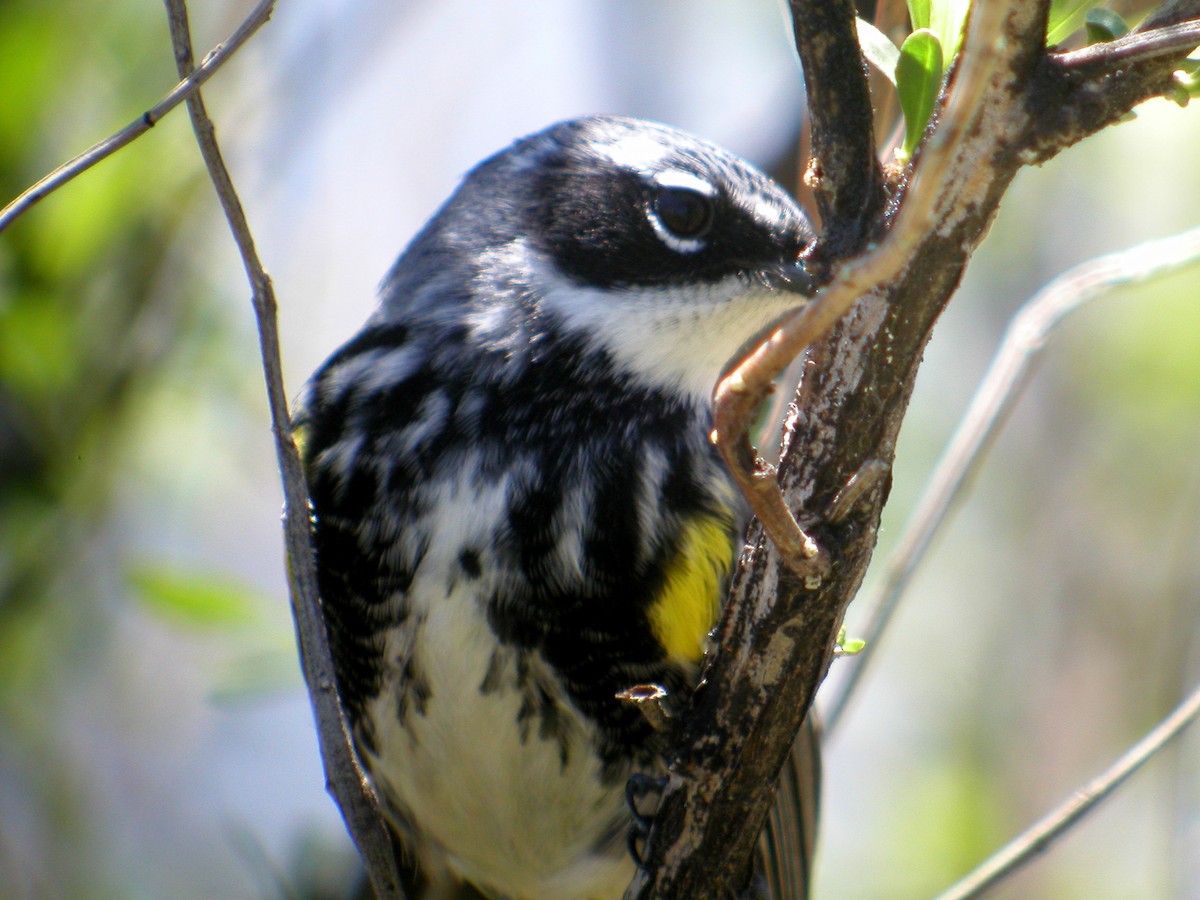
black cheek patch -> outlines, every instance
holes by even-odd
[[[665,244],[648,220],[651,188],[632,172],[620,177],[554,172],[543,177],[536,192],[535,221],[527,230],[542,251],[554,259],[560,271],[581,285],[605,289],[631,287],[679,286],[713,283],[789,256],[789,236],[774,234],[722,195],[714,199],[711,223],[698,250],[684,254]]]

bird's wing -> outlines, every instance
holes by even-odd
[[[780,775],[777,796],[759,841],[759,868],[770,898],[774,900],[806,900],[811,889],[817,832],[821,771],[819,729],[811,713],[806,719]]]

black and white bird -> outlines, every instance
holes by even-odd
[[[305,390],[295,418],[311,489],[319,577],[341,693],[360,755],[401,842],[434,886],[465,882],[492,897],[603,900],[620,897],[634,874],[626,784],[632,774],[661,775],[662,738],[617,692],[651,682],[682,698],[694,687],[730,572],[742,548],[747,512],[709,438],[711,394],[726,362],[748,338],[806,299],[809,282],[801,256],[815,236],[800,208],[777,184],[736,156],[673,128],[629,118],[591,117],[565,122],[519,141],[476,167],[407,248],[383,283],[379,305],[364,327],[321,366]],[[808,876],[815,816],[815,748],[807,737],[796,753],[801,781],[785,792],[764,857],[765,878],[777,897],[800,896]]]

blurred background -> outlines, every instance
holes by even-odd
[[[342,897],[351,891],[356,866],[321,773],[286,600],[279,521],[281,500],[245,280],[180,109],[130,147],[42,203],[0,237],[0,897]],[[1060,331],[1024,400],[920,574],[855,702],[829,742],[817,897],[910,898],[929,896],[1108,764],[1200,679],[1200,269],[1098,300]],[[714,140],[789,179],[803,96],[787,27],[775,0],[585,0],[411,3],[292,0],[204,92],[278,294],[289,393],[371,312],[375,284],[410,237],[472,164],[521,135],[572,115],[608,111],[665,120]],[[1155,100],[1127,122],[1020,176],[930,346],[902,437],[877,560],[881,564],[1014,311],[1043,283],[1080,260],[1200,223],[1200,111]],[[163,7],[143,0],[9,0],[0,7],[0,200],[7,201],[56,165],[140,115],[176,82]],[[1061,845],[997,894],[1006,897],[1200,897],[1200,735],[1182,740]],[[192,9],[197,56],[229,34],[253,4],[211,1]]]

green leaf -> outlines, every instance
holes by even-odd
[[[942,46],[937,36],[929,29],[921,29],[908,36],[900,50],[896,71],[896,80],[899,98],[905,119],[905,138],[901,152],[902,159],[909,159],[921,139],[939,93],[943,72]]]
[[[130,585],[149,610],[178,624],[191,627],[216,628],[245,625],[257,621],[261,600],[252,590],[230,578],[205,571],[187,570],[156,564],[143,564],[129,567],[126,574]]]
[[[953,60],[959,49],[962,41],[964,23],[970,8],[970,0],[933,0],[930,6],[929,23],[926,27],[936,35],[940,43],[945,61]]]
[[[1120,15],[1111,10],[1103,8],[1094,8],[1087,11],[1084,21],[1089,45],[1111,41],[1128,33],[1129,28]]]
[[[913,29],[918,30],[924,28],[929,28],[931,23],[931,0],[908,0],[907,4]]]
[[[907,6],[914,31],[924,29],[932,30],[941,43],[944,53],[944,63],[951,61],[960,49],[964,24],[970,7],[970,0],[908,0]],[[1084,14],[1096,0],[1052,0],[1048,21],[1047,44],[1057,44],[1084,25]]]
[[[863,639],[850,639],[843,642],[840,646],[841,653],[848,656],[856,655],[866,648],[867,642]]]
[[[848,638],[844,624],[839,630],[835,643],[834,653],[838,656],[850,656],[857,655],[866,647],[867,643],[865,640],[856,638]]]
[[[1169,89],[1168,97],[1182,107],[1186,107],[1191,97],[1200,96],[1200,60],[1186,59],[1172,75],[1172,83]]]
[[[857,18],[856,22],[858,38],[864,57],[895,86],[895,73],[899,57],[899,50],[892,41],[872,24],[861,18]]]
[[[1053,0],[1048,18],[1047,37],[1047,45],[1057,45],[1083,26],[1085,11],[1093,4],[1095,0]]]

